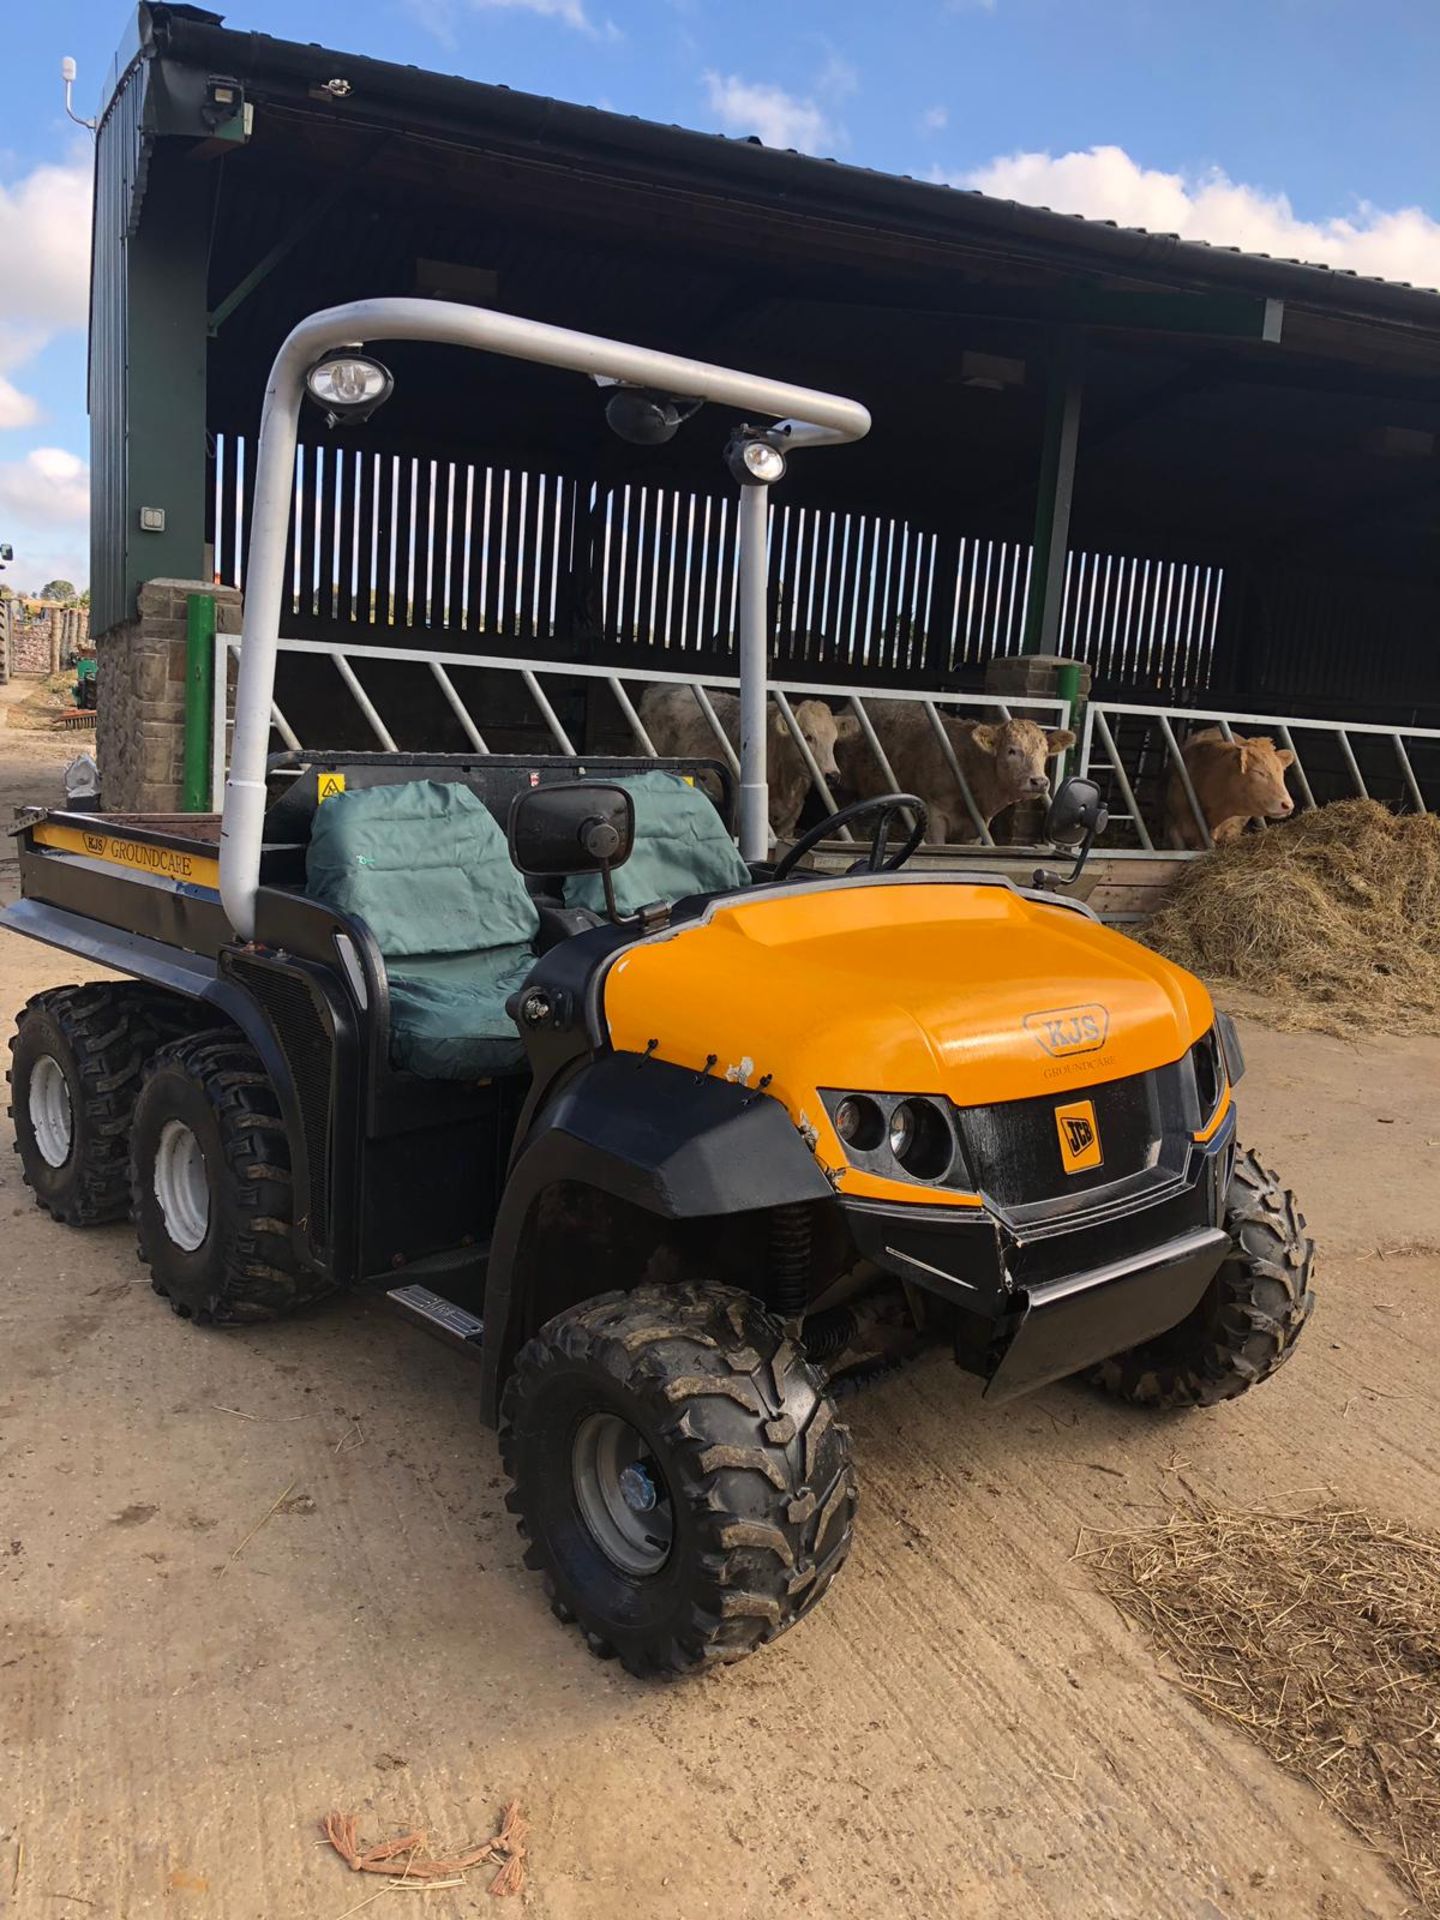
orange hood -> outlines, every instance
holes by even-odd
[[[757,1084],[763,1077],[799,1124],[816,1127],[818,1155],[832,1167],[844,1159],[817,1094],[820,1088],[935,1094],[966,1107],[1068,1092],[1167,1064],[1180,1057],[1214,1020],[1210,996],[1196,979],[1151,951],[1067,907],[1025,898],[1005,885],[918,881],[857,881],[735,898],[713,908],[707,920],[625,950],[606,975],[603,1005],[613,1045],[692,1067]]]

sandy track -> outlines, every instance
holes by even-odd
[[[1322,1307],[1294,1365],[1251,1399],[1207,1415],[1147,1419],[1066,1385],[995,1411],[939,1357],[850,1405],[863,1488],[856,1553],[820,1612],[766,1654],[701,1684],[647,1688],[593,1659],[546,1615],[505,1513],[495,1443],[474,1418],[474,1376],[465,1362],[356,1300],[275,1329],[206,1335],[173,1319],[142,1279],[126,1228],[72,1233],[34,1212],[7,1151],[0,1170],[0,1914],[332,1920],[373,1891],[315,1845],[317,1817],[333,1805],[360,1812],[373,1835],[421,1819],[445,1845],[484,1835],[504,1799],[518,1794],[536,1824],[529,1910],[544,1920],[676,1920],[676,1916],[1115,1916],[1120,1920],[1398,1917],[1404,1898],[1312,1793],[1190,1704],[1069,1559],[1078,1525],[1143,1525],[1184,1485],[1252,1504],[1319,1491],[1439,1525],[1440,1043],[1280,1037],[1249,1019],[1244,1131],[1299,1187],[1324,1251]],[[37,988],[77,976],[65,958],[0,934],[0,1020]],[[75,746],[0,733],[0,811],[36,790]],[[423,1898],[426,1914],[493,1913],[480,1881]],[[229,1564],[234,1547],[288,1486],[291,1499]],[[421,1896],[384,1894],[366,1912],[412,1914]]]

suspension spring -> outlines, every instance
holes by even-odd
[[[807,1306],[811,1263],[811,1213],[808,1203],[792,1203],[774,1208],[771,1215],[767,1267],[767,1295],[771,1310],[784,1322],[801,1319]]]

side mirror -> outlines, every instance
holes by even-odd
[[[1044,830],[1046,838],[1053,844],[1070,846],[1082,841],[1090,842],[1108,827],[1108,812],[1097,784],[1088,778],[1073,776],[1062,782],[1048,809]]]
[[[553,878],[599,873],[603,879],[609,912],[616,918],[610,873],[629,859],[634,844],[634,807],[631,793],[617,785],[579,782],[541,786],[521,791],[512,802],[508,822],[508,842],[512,862],[520,872],[530,877]]]
[[[1047,839],[1057,846],[1079,846],[1074,865],[1067,877],[1038,869],[1034,876],[1034,884],[1040,891],[1050,891],[1072,884],[1079,878],[1094,841],[1109,825],[1108,811],[1096,782],[1080,776],[1071,776],[1062,782],[1048,809],[1044,830]]]

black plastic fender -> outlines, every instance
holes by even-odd
[[[536,1117],[515,1156],[496,1220],[485,1288],[481,1416],[494,1425],[501,1390],[524,1326],[524,1302],[516,1296],[516,1271],[523,1233],[539,1196],[558,1181],[582,1184],[669,1220],[719,1216],[833,1197],[833,1188],[780,1102],[757,1090],[633,1053],[604,1054],[573,1076]]]

